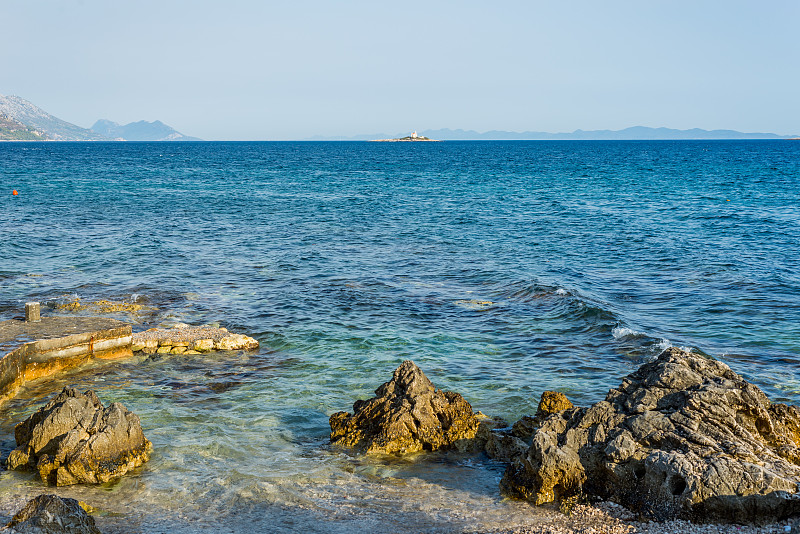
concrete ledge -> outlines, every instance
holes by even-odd
[[[0,353],[16,345],[0,359],[0,404],[13,397],[25,381],[49,376],[81,365],[93,359],[114,359],[132,356],[131,345],[132,334],[130,325],[117,320],[102,318],[48,317],[36,322],[27,322],[15,320],[0,322]]]

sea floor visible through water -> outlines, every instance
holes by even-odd
[[[259,351],[157,356],[91,365],[72,374],[28,384],[0,415],[0,458],[14,449],[14,426],[65,386],[95,389],[104,403],[118,401],[139,415],[155,450],[150,461],[130,476],[100,487],[45,488],[32,473],[0,471],[0,515],[10,515],[27,497],[48,491],[88,502],[108,532],[367,532],[477,532],[539,527],[557,512],[502,498],[497,486],[505,466],[482,455],[432,454],[401,458],[373,458],[330,448],[328,416],[370,396],[403,360],[413,359],[438,387],[460,392],[476,410],[512,421],[534,412],[542,390],[562,390],[577,406],[597,402],[626,375],[670,345],[689,347],[726,362],[778,402],[800,401],[800,183],[800,144],[781,142],[686,142],[330,143],[7,143],[0,145],[0,182],[20,195],[0,195],[0,320],[19,316],[26,300],[41,301],[44,315],[99,314],[132,322],[135,330],[178,323],[221,325],[259,339]],[[129,304],[97,311],[69,308],[76,299]]]

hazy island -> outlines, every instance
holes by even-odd
[[[386,139],[376,139],[371,142],[438,142],[438,140],[431,139],[427,137],[423,136],[419,136],[415,130],[411,135],[400,138]]]

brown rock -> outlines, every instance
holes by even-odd
[[[71,388],[65,388],[61,393],[27,419],[16,426],[15,433],[17,448],[10,454],[7,462],[9,469],[36,468],[44,482],[60,486],[78,483],[105,483],[141,465],[148,460],[152,445],[144,436],[137,416],[118,403],[113,403],[105,409],[94,392],[89,390],[82,394]]]
[[[542,416],[547,416],[573,408],[572,404],[563,393],[552,391],[543,392],[538,405],[537,415]]]
[[[62,498],[55,495],[39,495],[27,503],[25,507],[16,514],[7,526],[10,532],[21,534],[100,534],[100,531],[96,528],[94,518],[86,513],[76,500],[68,498]]]
[[[395,370],[392,380],[379,387],[373,399],[356,401],[353,406],[354,413],[339,412],[330,416],[331,442],[340,446],[362,449],[369,453],[401,454],[442,449],[457,449],[464,450],[474,446],[473,440],[478,430],[479,422],[469,403],[458,393],[437,390],[420,369],[411,361],[405,361]]]
[[[800,498],[797,494],[800,477],[800,411],[797,407],[771,403],[760,389],[747,382],[721,362],[672,347],[624,379],[619,387],[610,391],[605,400],[587,408],[572,408],[547,417],[535,432],[532,444],[525,454],[511,463],[500,485],[504,492],[540,504],[582,493],[618,502],[646,517],[659,519],[676,517],[703,521],[744,522],[775,520],[800,514]]]

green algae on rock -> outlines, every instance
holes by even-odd
[[[364,450],[368,453],[403,454],[444,449],[466,450],[472,448],[479,426],[479,420],[471,406],[459,393],[437,390],[432,383],[412,361],[404,361],[394,372],[392,380],[383,384],[375,392],[377,397],[367,400],[357,400],[353,406],[353,414],[341,411],[330,416],[331,444]]]
[[[119,477],[146,462],[153,447],[143,434],[138,416],[130,412],[121,403],[113,403],[105,409],[92,389],[82,393],[70,388],[65,388],[62,392],[24,421],[16,425],[15,436],[17,447],[9,456],[7,462],[9,469],[36,469],[45,483],[61,486],[79,483],[104,483]]]

